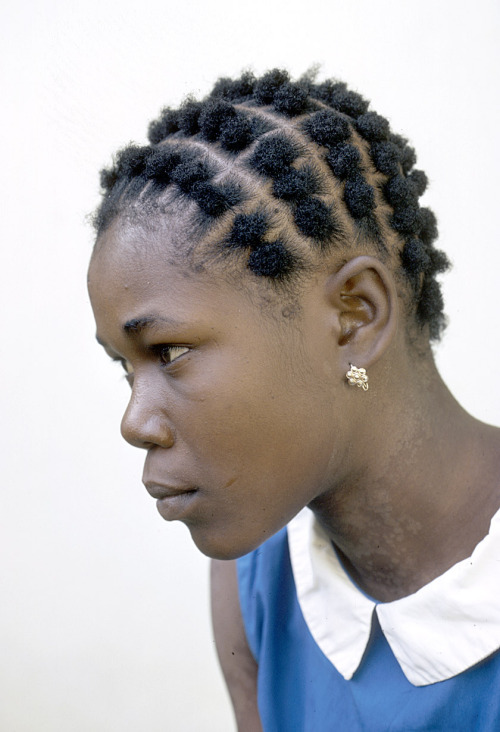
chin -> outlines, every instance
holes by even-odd
[[[240,536],[228,536],[213,530],[202,530],[198,527],[188,527],[192,538],[196,546],[203,554],[212,559],[221,560],[234,560],[249,553],[260,546],[267,537],[261,541],[248,539]]]

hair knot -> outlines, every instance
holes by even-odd
[[[428,179],[424,171],[420,170],[413,170],[408,177],[408,178],[414,186],[416,192],[418,196],[422,196],[427,188],[428,183]]]
[[[210,168],[204,160],[194,159],[189,158],[179,163],[170,173],[171,180],[178,185],[181,190],[186,193],[190,193],[195,183],[206,181],[213,176],[214,171]]]
[[[419,235],[423,242],[429,247],[431,246],[433,242],[437,239],[438,235],[437,220],[435,214],[429,209],[424,207],[420,209],[420,218],[421,226]]]
[[[367,140],[371,142],[386,140],[388,139],[390,130],[388,121],[383,117],[374,112],[368,112],[357,117],[356,125],[358,132]]]
[[[401,175],[396,175],[388,180],[384,187],[384,193],[387,200],[393,208],[401,208],[407,206],[417,206],[418,195],[415,187],[411,181],[402,177]]]
[[[414,235],[419,233],[421,228],[421,221],[420,210],[415,206],[409,205],[405,207],[397,209],[394,213],[391,220],[392,227],[397,231],[402,234]]]
[[[234,152],[240,151],[249,145],[254,140],[254,133],[250,124],[246,118],[242,114],[238,114],[234,117],[229,118],[223,123],[220,134],[220,142],[223,148],[229,151]]]
[[[100,171],[100,184],[101,188],[108,192],[111,190],[119,179],[118,173],[114,167],[112,168],[105,168]]]
[[[276,197],[287,200],[291,200],[300,198],[311,195],[318,192],[319,184],[316,173],[309,167],[299,169],[291,168],[275,179],[273,185],[273,192]]]
[[[295,159],[299,153],[298,147],[290,138],[283,134],[279,134],[269,137],[265,137],[260,141],[249,162],[254,167],[261,173],[273,177],[279,175],[285,167],[289,166]]]
[[[416,162],[416,156],[415,151],[412,147],[408,145],[408,142],[405,138],[398,134],[392,133],[390,136],[390,140],[399,148],[400,154],[400,160],[403,172],[406,176],[411,170]]]
[[[450,263],[448,258],[444,252],[433,247],[429,247],[427,250],[430,260],[429,273],[433,275],[445,272],[450,267]]]
[[[302,114],[307,108],[307,92],[297,84],[286,82],[277,89],[273,99],[273,105],[275,110],[290,117],[296,116]]]
[[[337,231],[337,226],[332,213],[328,206],[320,199],[315,197],[309,197],[298,201],[294,214],[295,223],[302,234],[315,239],[321,242],[327,242]]]
[[[242,101],[252,96],[256,81],[254,75],[250,72],[244,72],[240,78],[235,80],[225,77],[218,80],[214,86],[210,96],[214,98],[219,97],[234,102]]]
[[[273,69],[262,76],[255,84],[254,91],[256,101],[263,105],[267,105],[272,103],[278,89],[290,80],[288,72],[278,69]]]
[[[345,114],[355,119],[356,119],[367,110],[368,104],[359,93],[348,90],[340,90],[331,95],[332,97],[331,103],[332,107]]]
[[[275,279],[283,279],[292,272],[295,266],[295,260],[293,256],[280,241],[270,243],[266,243],[252,250],[250,253],[247,266],[256,275],[268,277]]]
[[[155,149],[148,159],[145,172],[148,178],[152,178],[157,182],[161,184],[168,184],[171,180],[171,173],[181,162],[181,155],[176,151],[166,146]]]
[[[387,141],[380,141],[371,143],[370,151],[373,162],[377,170],[382,173],[390,176],[397,175],[399,171],[400,155],[398,147],[394,143]]]
[[[439,284],[436,280],[430,278],[425,276],[423,282],[417,308],[417,319],[422,325],[428,322],[429,330],[430,339],[438,338],[446,322],[443,312],[443,299]]]
[[[236,214],[228,240],[228,245],[231,247],[240,248],[255,247],[262,244],[264,235],[268,226],[266,216],[261,212],[246,214]]]
[[[220,186],[204,181],[197,181],[192,188],[190,194],[204,213],[212,217],[217,217],[223,214],[230,208],[240,202],[241,198],[240,191],[234,186],[230,185]]]
[[[189,99],[183,105],[179,111],[178,116],[178,124],[180,129],[187,135],[193,135],[199,132],[200,129],[199,124],[199,119],[203,106],[201,102]]]
[[[317,86],[315,90],[311,92],[314,96],[340,112],[345,114],[355,119],[368,110],[368,102],[365,101],[362,96],[355,92],[348,90],[346,83],[327,80]]]
[[[154,145],[159,143],[164,140],[167,136],[176,132],[179,130],[178,119],[178,111],[169,108],[165,108],[158,119],[151,122],[148,128],[148,139],[150,143]]]
[[[222,99],[215,99],[210,99],[204,103],[203,108],[199,116],[199,125],[202,136],[208,141],[213,142],[218,139],[222,125],[232,118],[236,117],[236,111],[232,104]]]
[[[427,271],[430,265],[430,259],[421,240],[413,238],[406,241],[400,256],[403,266],[408,273],[414,277],[418,276],[422,272]]]
[[[139,146],[131,145],[120,152],[117,157],[115,165],[116,170],[119,177],[131,178],[140,175],[144,172],[148,158],[152,152],[150,146]]]
[[[374,190],[372,186],[367,183],[360,174],[347,178],[344,191],[344,200],[350,213],[355,219],[359,219],[368,216],[374,208],[375,204]]]
[[[330,149],[326,157],[327,162],[336,177],[342,180],[349,176],[354,175],[357,171],[361,160],[361,156],[357,148],[350,144],[340,143]]]
[[[305,123],[304,128],[314,142],[320,145],[331,147],[340,142],[347,140],[350,136],[350,128],[349,124],[345,118],[335,113],[328,110],[322,110],[309,117]]]

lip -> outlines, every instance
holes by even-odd
[[[188,493],[195,492],[197,489],[191,486],[174,486],[166,484],[162,484],[150,481],[145,481],[144,484],[147,490],[153,498],[160,500],[172,498]]]
[[[182,486],[174,486],[147,481],[144,484],[150,495],[157,500],[156,506],[161,516],[167,521],[180,520],[188,510],[198,491],[197,488]]]

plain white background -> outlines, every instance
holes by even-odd
[[[0,569],[0,729],[10,732],[228,732],[234,728],[210,636],[206,559],[197,553],[184,526],[163,523],[140,482],[142,455],[122,442],[117,429],[129,388],[93,341],[93,322],[84,285],[93,232],[85,219],[98,201],[98,170],[110,161],[112,152],[130,140],[144,142],[147,123],[166,103],[178,104],[187,93],[204,94],[218,75],[234,75],[248,66],[258,72],[283,64],[297,76],[314,63],[322,63],[321,75],[341,77],[372,100],[372,107],[390,118],[394,129],[410,137],[432,182],[426,200],[440,218],[441,244],[455,265],[444,286],[450,325],[436,356],[442,373],[457,397],[476,417],[499,423],[500,383],[498,376],[499,255],[498,216],[500,144],[500,5],[493,1],[311,0],[298,4],[259,0],[244,4],[220,0],[88,2],[21,0],[3,7],[1,20],[2,138],[1,301],[2,423]]]

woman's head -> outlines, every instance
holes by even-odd
[[[401,419],[401,405],[409,403],[408,384],[414,372],[413,346],[438,335],[443,320],[441,296],[434,275],[445,266],[446,258],[431,246],[436,234],[433,214],[417,205],[426,177],[413,169],[414,154],[402,139],[390,134],[386,121],[367,110],[367,102],[338,83],[315,84],[307,78],[294,85],[283,72],[273,71],[257,81],[248,74],[235,82],[221,80],[205,102],[188,101],[179,111],[167,111],[150,128],[151,146],[127,148],[102,178],[107,191],[96,219],[98,237],[90,268],[89,283],[99,339],[113,358],[123,363],[133,390],[122,424],[124,438],[147,451],[143,480],[166,518],[184,520],[202,552],[225,559],[251,550],[291,519],[298,510],[336,487],[355,483],[371,460],[379,460],[384,437]],[[377,386],[366,394],[349,386],[345,376],[350,364],[368,368]],[[393,374],[404,373],[401,385]]]

